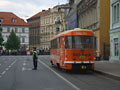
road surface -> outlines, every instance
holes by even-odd
[[[49,56],[42,55],[44,56],[39,56],[38,70],[32,70],[33,66],[32,60],[32,56],[0,56],[0,90],[120,90],[120,82],[103,76],[93,73],[85,73],[77,71],[78,72],[68,71],[70,72],[65,72],[60,69],[58,69],[55,67],[51,66],[50,62],[49,61],[50,56],[48,55]]]

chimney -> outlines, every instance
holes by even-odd
[[[43,13],[45,10],[42,10]]]
[[[50,9],[51,8],[47,9],[50,10]]]

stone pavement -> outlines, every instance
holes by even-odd
[[[95,72],[97,72],[98,73],[106,76],[112,78],[116,80],[119,80],[120,82],[120,63],[115,63],[107,61],[95,61]]]

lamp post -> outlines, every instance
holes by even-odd
[[[59,14],[60,12],[60,16],[61,18],[60,23],[63,27],[63,31],[66,31],[67,30],[66,26],[67,28],[67,20],[66,20],[68,13],[69,10],[72,9],[67,3],[66,5],[60,6],[58,9]],[[64,10],[64,16],[62,18],[62,10]]]
[[[61,17],[58,17],[55,23],[56,25],[56,34],[58,34],[60,30],[60,27],[59,27],[61,23],[60,18]]]

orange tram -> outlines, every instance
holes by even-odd
[[[95,49],[94,50],[95,46],[95,38],[94,34],[92,30],[80,29],[73,29],[75,30],[71,30],[63,32],[55,36],[51,39],[51,47],[50,54],[51,52],[50,60],[51,64],[63,69],[70,70],[74,69],[87,70],[94,70],[94,59],[95,55],[94,57]]]

